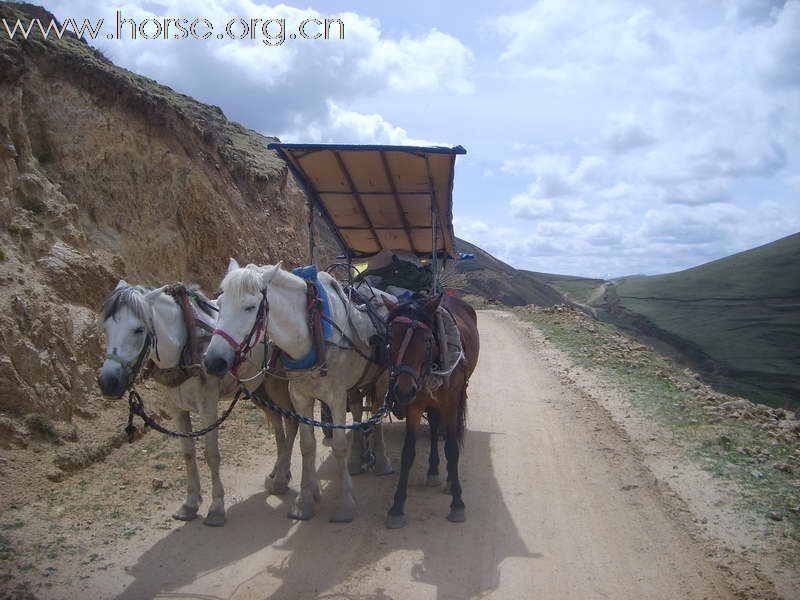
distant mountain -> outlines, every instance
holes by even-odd
[[[456,249],[461,252],[475,254],[474,260],[461,260],[453,263],[453,270],[449,277],[451,281],[456,278],[459,280],[457,286],[462,294],[475,296],[510,306],[519,306],[531,304],[546,306],[568,302],[559,291],[533,274],[522,270],[518,270],[501,261],[473,244],[457,238]]]
[[[684,356],[722,390],[774,405],[800,405],[800,234],[795,234],[769,244],[680,272],[656,276],[637,276],[606,283],[595,290],[588,301],[599,317],[664,343]]]

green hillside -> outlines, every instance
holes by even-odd
[[[697,267],[668,275],[631,277],[607,286],[604,307],[610,319],[666,342],[688,357],[726,391],[775,405],[800,404],[800,234],[795,234],[772,243]]]

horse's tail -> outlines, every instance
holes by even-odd
[[[456,434],[456,438],[459,446],[463,446],[463,441],[466,430],[467,412],[467,393],[468,381],[465,380],[458,402],[457,411]]]

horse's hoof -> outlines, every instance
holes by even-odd
[[[447,494],[452,494],[452,486],[450,481],[447,481],[445,485],[442,489],[442,493]]]
[[[204,525],[212,527],[220,527],[225,525],[226,521],[226,516],[224,512],[218,512],[214,513],[209,513],[203,522]]]
[[[192,521],[197,517],[198,511],[198,507],[191,507],[184,504],[173,514],[173,518],[177,520],[186,521]]]
[[[465,508],[452,508],[446,518],[449,521],[455,523],[462,523],[466,521]]]
[[[384,460],[379,459],[376,463],[374,469],[375,475],[380,476],[390,475],[395,472],[390,461],[388,459]]]
[[[407,520],[405,515],[394,515],[388,514],[385,523],[386,529],[395,529],[404,528],[407,524]]]
[[[290,511],[287,516],[291,519],[298,520],[308,520],[314,517],[315,512],[312,506],[308,506],[300,504],[295,504]]]
[[[426,480],[426,486],[431,487],[439,487],[441,484],[440,476],[437,474],[428,474]]]
[[[282,480],[272,480],[270,485],[267,486],[267,489],[271,495],[276,495],[278,496],[286,494],[289,490],[289,485],[288,481]]]
[[[364,469],[359,459],[358,463],[348,463],[348,471],[351,476],[355,476],[364,473]]]
[[[353,521],[355,516],[355,509],[339,509],[330,517],[330,522],[335,523],[348,523]]]

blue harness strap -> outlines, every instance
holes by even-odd
[[[321,312],[324,317],[322,320],[322,326],[323,340],[330,340],[331,326],[328,320],[331,314],[329,297],[326,290],[319,281],[317,275],[317,268],[313,265],[303,266],[292,270],[293,274],[312,284],[316,290],[321,303]],[[309,353],[301,359],[293,360],[282,351],[279,355],[279,359],[283,367],[288,370],[298,370],[307,369],[313,367],[317,360],[317,351],[312,342],[312,347]]]

